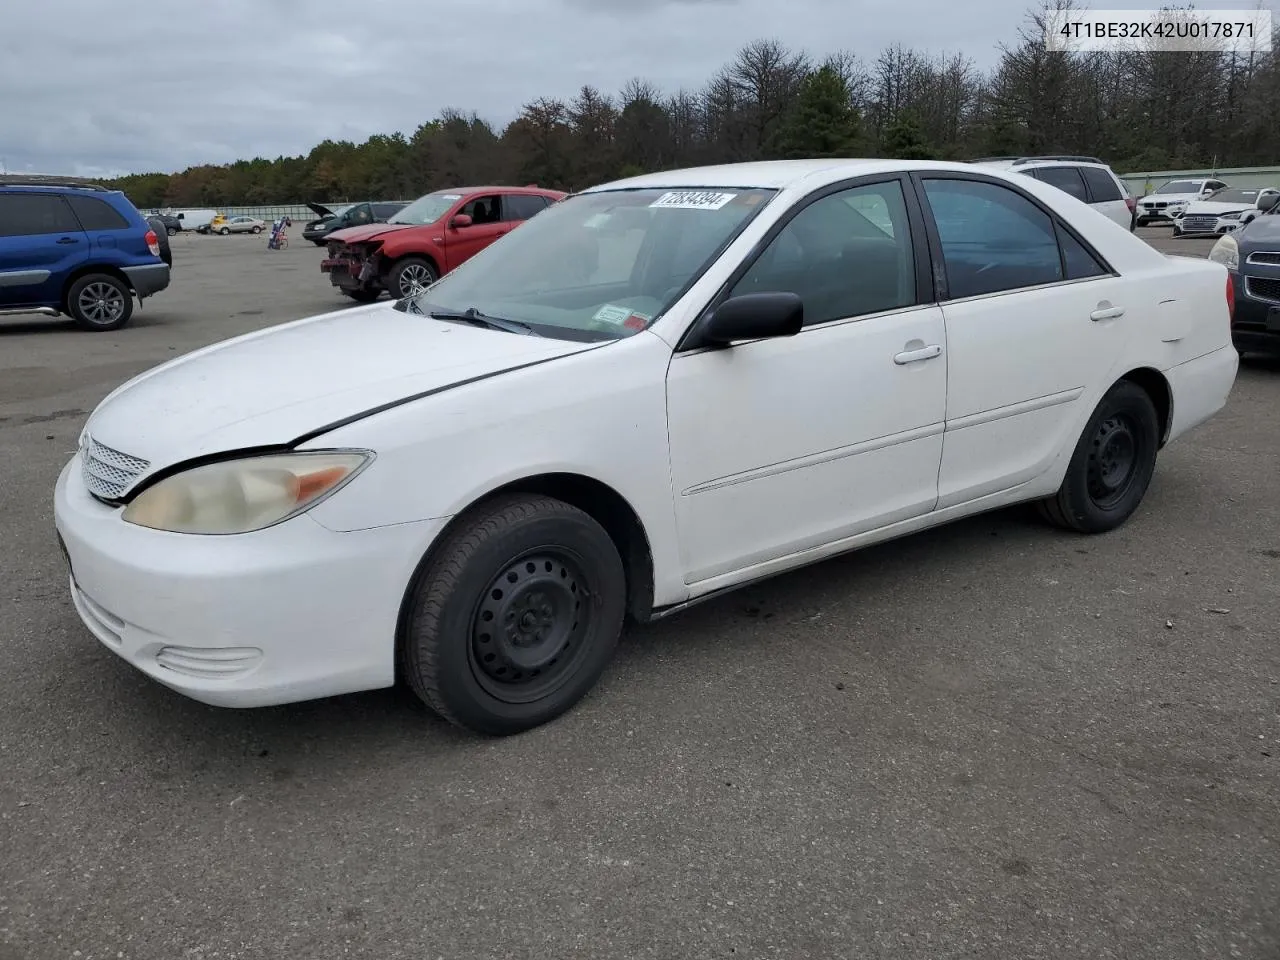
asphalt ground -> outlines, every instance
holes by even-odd
[[[175,281],[120,332],[88,335],[54,320],[0,322],[0,581],[0,957],[9,958],[574,958],[1257,958],[1280,958],[1280,365],[1245,365],[1225,412],[1164,452],[1145,504],[1124,529],[1094,539],[1054,532],[1020,509],[982,516],[790,574],[629,633],[600,687],[564,719],[511,740],[480,740],[437,721],[406,692],[386,691],[250,712],[203,707],[148,680],[95,641],[76,619],[52,531],[51,488],[90,409],[123,379],[175,354],[243,332],[340,306],[298,230],[289,251],[267,252],[264,237],[175,237]],[[1207,241],[1175,241],[1157,227],[1141,232],[1163,249],[1204,256]]]

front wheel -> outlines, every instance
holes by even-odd
[[[438,273],[429,261],[416,257],[408,257],[397,262],[388,276],[387,289],[398,299],[415,296],[438,279]]]
[[[1159,417],[1150,396],[1135,383],[1125,380],[1114,385],[1100,402],[1078,442],[1059,491],[1039,504],[1043,518],[1062,528],[1088,534],[1107,532],[1121,526],[1140,505],[1153,475],[1160,438]]]
[[[551,497],[515,494],[495,499],[463,519],[420,571],[410,597],[401,649],[402,670],[412,689],[432,709],[455,724],[486,735],[510,735],[541,725],[568,711],[594,686],[616,649],[625,610],[626,576],[618,551],[601,525],[581,510]]]
[[[130,290],[122,281],[108,274],[88,274],[75,281],[67,292],[67,310],[79,326],[84,329],[98,332],[116,330],[125,325],[131,317],[133,302]]]
[[[224,236],[229,235],[231,231],[227,227],[223,227],[219,229],[219,234]]]
[[[357,288],[353,289],[343,289],[342,293],[348,297],[360,303],[371,303],[377,300],[380,295],[381,291],[362,288]]]

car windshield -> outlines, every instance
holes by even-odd
[[[395,224],[425,225],[433,223],[440,219],[458,200],[462,199],[462,194],[441,192],[436,192],[419,198],[395,214],[388,222]]]
[[[1156,194],[1181,194],[1198,193],[1201,188],[1202,182],[1190,180],[1174,180],[1163,185],[1156,190]]]
[[[765,189],[707,187],[703,188],[618,190],[581,194],[555,203],[433,285],[412,301],[415,311],[457,314],[469,310],[529,326],[540,335],[562,339],[593,340],[619,339],[644,329],[670,306],[777,192]]]
[[[1224,188],[1211,195],[1208,199],[1215,202],[1238,203],[1248,205],[1254,204],[1260,193],[1260,189],[1242,189]]]

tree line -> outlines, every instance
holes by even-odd
[[[988,155],[1066,153],[1099,156],[1119,172],[1209,166],[1228,167],[1280,163],[1280,127],[1273,110],[1280,102],[1280,29],[1269,53],[1065,53],[1047,49],[1043,36],[1047,10],[1034,10],[990,71],[981,71],[964,55],[937,55],[896,44],[869,61],[844,51],[819,59],[768,38],[746,45],[699,90],[664,92],[646,79],[634,79],[613,95],[586,84],[571,100],[542,97],[526,103],[515,120],[500,130],[474,113],[450,108],[410,133],[377,134],[360,143],[325,140],[304,156],[264,158],[122,177],[112,183],[140,207],[253,205],[374,199],[408,199],[445,186],[531,183],[568,190],[643,172],[701,164],[798,157],[851,156],[965,160]]]

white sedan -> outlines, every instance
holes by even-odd
[[[1089,535],[1116,529],[1140,506],[1161,448],[1223,408],[1238,370],[1230,338],[1231,284],[1221,264],[1164,256],[1050,183],[964,164],[884,160],[817,160],[746,164],[659,173],[590,189],[555,205],[413,298],[299,320],[210,346],[144,373],[112,392],[88,418],[79,449],[56,482],[55,515],[78,615],[103,644],[152,678],[204,703],[246,708],[389,686],[400,676],[441,715],[481,733],[510,734],[550,720],[581,700],[608,665],[625,618],[653,619],[763,577],[979,512],[1036,500],[1051,523]]]

